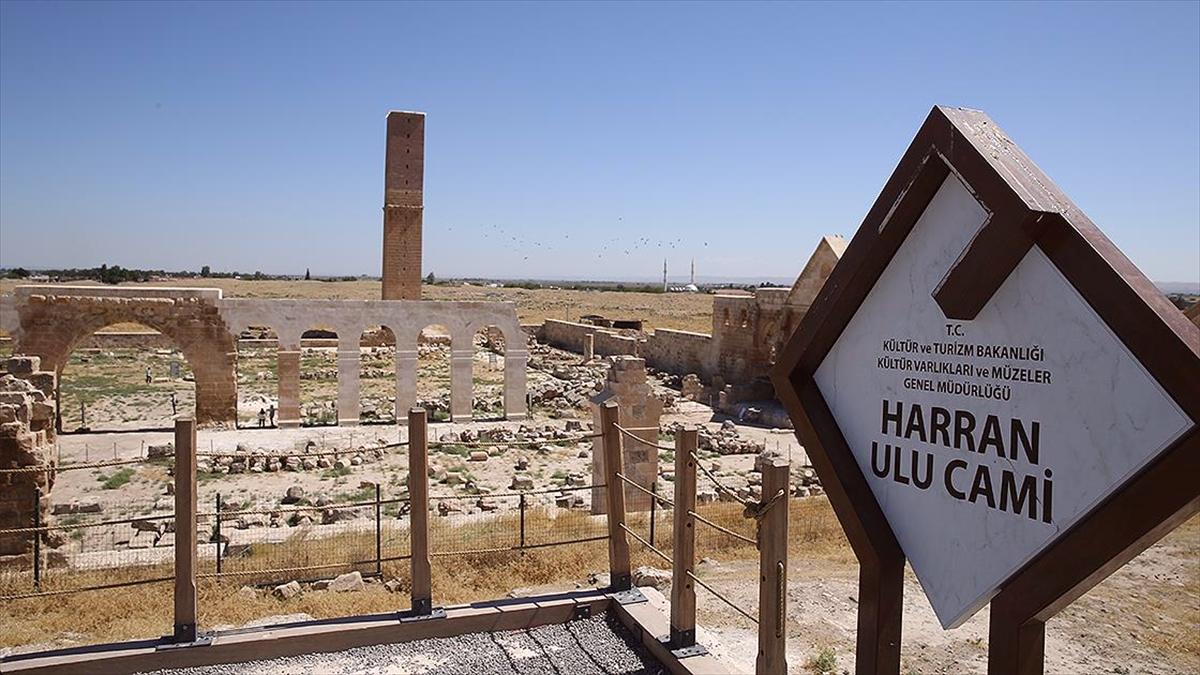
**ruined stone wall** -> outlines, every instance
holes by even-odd
[[[55,409],[54,403],[55,373],[40,370],[39,358],[18,356],[8,359],[5,366],[8,373],[0,377],[0,468],[6,469],[53,465],[55,461],[54,445],[55,435],[54,429]],[[55,477],[54,471],[0,474],[0,530],[33,527],[37,490],[42,492],[40,522],[47,523],[50,515],[49,496]],[[0,556],[27,554],[32,545],[33,533],[0,536]]]
[[[636,339],[623,336],[616,331],[587,324],[548,319],[543,324],[538,336],[542,342],[561,349],[583,354],[586,335],[594,335],[595,354],[599,356],[622,355],[635,355],[638,351],[638,343]]]
[[[538,338],[543,342],[557,348],[579,353],[583,353],[585,336],[591,334],[595,334],[597,327],[590,325],[566,321],[547,319],[542,325],[538,333]]]
[[[755,300],[752,296],[717,295],[714,299],[713,314],[714,367],[716,372],[728,382],[741,381],[750,377],[755,348],[754,339],[754,327],[757,321]]]
[[[631,356],[637,356],[639,348],[639,341],[635,338],[627,337],[605,331],[595,333],[594,342],[595,355],[600,356],[612,356],[616,355]]]
[[[657,448],[659,424],[664,405],[655,395],[647,380],[646,363],[642,358],[618,356],[613,359],[602,391],[591,398],[594,428],[601,429],[600,406],[609,401],[616,401],[618,408],[618,424],[628,429],[645,429],[634,433],[647,442],[641,443],[627,437],[623,438],[623,475],[649,491],[658,475],[658,453]],[[601,438],[593,440],[593,485],[603,485],[605,481],[604,455]],[[644,511],[650,509],[650,496],[626,484],[626,510],[631,511]],[[606,500],[603,495],[603,489],[593,489],[592,514],[606,513]]]
[[[640,346],[639,354],[646,359],[647,365],[660,370],[683,375],[695,374],[708,381],[715,372],[713,353],[713,340],[712,335],[660,328],[648,335],[646,339]]]

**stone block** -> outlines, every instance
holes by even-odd
[[[15,376],[20,377],[30,375],[39,370],[41,361],[40,357],[36,356],[28,356],[23,355],[10,357],[7,361],[6,366],[7,372]]]

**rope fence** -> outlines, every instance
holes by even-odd
[[[670,446],[660,445],[637,436],[634,431],[648,431],[652,430],[657,433],[660,430],[656,427],[642,428],[626,428],[619,425],[614,425],[619,432],[626,437],[644,446],[653,447],[666,452],[674,452],[677,448]]]
[[[632,537],[650,551],[667,562],[669,566],[673,564],[673,559],[661,550],[651,544],[645,539],[629,528],[626,524],[622,522],[617,525],[627,534]]]
[[[686,512],[698,521],[711,527],[727,535],[755,546],[757,547],[758,543],[757,539],[751,538],[724,527],[700,515],[692,510]]]
[[[759,620],[747,612],[703,581],[696,576],[692,572],[688,571],[684,573],[698,585],[706,590],[715,597],[757,625]]]

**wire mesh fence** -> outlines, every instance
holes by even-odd
[[[0,562],[0,601],[17,600],[133,585],[170,581],[173,575],[175,518],[173,514],[150,514],[124,519],[107,519],[100,514],[75,513],[59,517],[53,524],[3,530],[0,535],[26,538],[28,548],[26,554],[4,557]]]
[[[607,538],[605,518],[593,516],[582,510],[594,486],[584,485],[537,490],[491,494],[439,496],[431,497],[432,510],[437,516],[430,521],[430,556],[437,557],[476,553],[491,553],[584,543]]]
[[[356,570],[365,575],[381,575],[383,563],[404,560],[410,558],[407,496],[384,496],[380,484],[363,490],[374,495],[372,499],[342,503],[300,503],[268,509],[242,509],[236,503],[225,501],[218,495],[213,510],[198,515],[199,549],[208,553],[199,557],[201,578],[227,579],[241,584],[266,585],[317,579]]]

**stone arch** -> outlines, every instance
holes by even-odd
[[[343,410],[339,398],[339,349],[343,334],[342,327],[314,318],[301,332],[298,370],[299,376],[298,399],[301,426],[335,426]],[[356,344],[359,333],[354,331],[353,337]],[[332,387],[328,386],[332,379]]]
[[[235,374],[238,385],[238,428],[257,426],[256,410],[260,407],[266,407],[269,413],[267,426],[275,426],[278,418],[278,369],[279,337],[274,328],[265,323],[257,324],[249,323],[243,326],[229,325],[235,337]]]
[[[193,417],[196,399],[195,377],[187,361],[163,334],[141,323],[122,322],[117,333],[115,325],[105,326],[81,340],[65,358],[57,371],[52,394],[56,400],[56,427],[59,432],[140,431],[171,428],[175,419]]]
[[[472,414],[474,419],[489,420],[504,417],[506,411],[503,398],[504,382],[508,373],[507,363],[501,360],[505,356],[508,337],[500,326],[492,323],[474,325],[471,342],[473,352],[472,359],[472,379],[473,391]]]
[[[421,322],[413,338],[413,348],[417,356],[414,383],[414,405],[423,400],[431,421],[445,421],[453,417],[456,389],[461,388],[454,376],[454,349],[463,343],[451,323],[441,318],[434,317]],[[444,400],[440,382],[443,378],[448,385],[448,400]],[[440,385],[432,393],[428,385],[431,377]],[[425,374],[421,374],[423,361]],[[436,394],[436,398],[431,398],[431,394]],[[444,410],[443,403],[447,406]]]
[[[359,336],[359,346],[361,354],[360,373],[362,380],[359,393],[360,419],[363,423],[395,423],[398,414],[395,383],[398,371],[397,363],[398,355],[395,332],[388,326],[381,324],[375,324],[364,329]],[[382,386],[386,382],[391,384]]]
[[[182,352],[195,377],[196,401],[195,419],[202,424],[223,423],[236,424],[237,395],[235,374],[236,352],[234,338],[214,305],[192,297],[168,298],[164,297],[142,298],[31,295],[21,307],[17,351],[29,355],[39,356],[45,369],[61,373],[71,354],[88,337],[104,327],[119,323],[138,323],[157,330],[171,340]]]
[[[468,326],[472,337],[482,331],[489,330],[499,331],[503,344],[502,351],[504,360],[503,397],[503,410],[505,419],[514,420],[524,419],[527,415],[526,384],[526,370],[528,359],[527,338],[525,332],[515,320],[515,316],[505,316],[501,315],[471,322]]]

